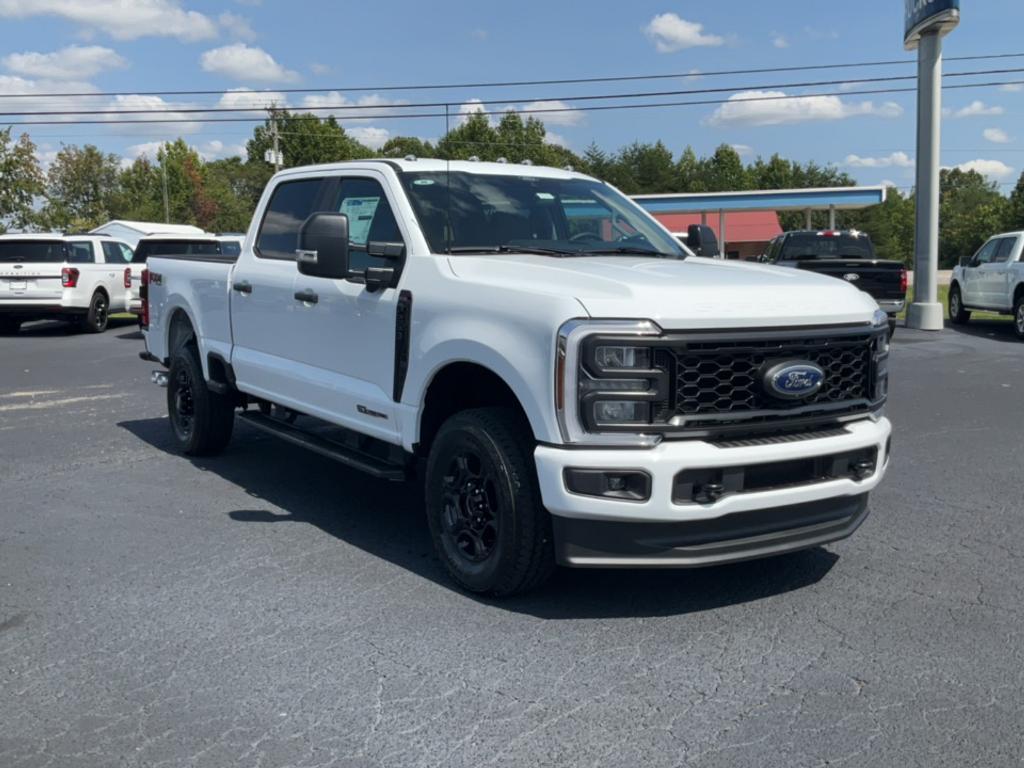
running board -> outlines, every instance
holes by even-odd
[[[380,479],[400,482],[407,479],[407,473],[404,465],[387,461],[353,449],[340,443],[314,434],[256,411],[244,411],[237,414],[238,418],[260,430],[276,436],[290,443],[303,447],[321,455]]]

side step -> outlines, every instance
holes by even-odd
[[[238,413],[237,417],[256,428],[294,444],[305,448],[377,478],[400,482],[407,479],[406,467],[359,451],[332,440],[325,438],[258,412],[249,410]]]

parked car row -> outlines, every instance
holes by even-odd
[[[0,235],[0,333],[15,334],[23,323],[43,319],[66,319],[83,332],[100,333],[106,329],[111,313],[139,312],[143,270],[148,255],[155,252],[228,253],[238,256],[242,236],[189,235],[154,235],[141,239],[134,250],[127,242],[104,235],[68,235],[51,233]]]

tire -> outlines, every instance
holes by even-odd
[[[952,323],[958,325],[966,324],[970,318],[971,312],[965,309],[963,305],[962,296],[959,286],[954,285],[949,292],[949,316]]]
[[[92,297],[89,308],[85,316],[79,319],[77,325],[80,330],[87,333],[103,333],[107,328],[109,317],[109,301],[104,293],[96,290]]]
[[[1018,339],[1024,340],[1024,294],[1016,298],[1013,310],[1014,330]]]
[[[541,585],[553,572],[555,564],[550,514],[543,508],[532,455],[533,439],[527,426],[508,408],[480,408],[453,415],[441,427],[430,450],[426,471],[426,506],[429,526],[437,553],[453,579],[463,588],[474,593],[504,596],[522,593]]]
[[[231,439],[234,423],[234,404],[230,395],[220,395],[210,391],[205,380],[196,347],[191,343],[178,347],[172,358],[168,376],[167,403],[173,439],[179,450],[186,454],[196,456],[209,456],[221,453]]]
[[[21,320],[13,317],[0,316],[0,335],[14,335],[19,332],[21,324]]]
[[[895,318],[890,318],[888,325],[889,329],[889,335],[890,339],[894,337],[896,330],[897,326],[897,322]]]

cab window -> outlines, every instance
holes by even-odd
[[[76,241],[68,243],[67,259],[67,263],[78,264],[85,264],[96,263],[96,259],[92,241]]]
[[[130,248],[119,243],[103,241],[102,246],[105,263],[111,264],[126,263],[131,263],[133,254]]]
[[[1001,238],[998,242],[998,246],[993,256],[992,263],[1004,263],[1008,261],[1016,241],[1012,236],[1005,238]]]
[[[991,262],[999,246],[999,239],[994,239],[987,242],[976,254],[971,263],[971,266],[978,266]]]
[[[350,267],[353,271],[362,272],[368,267],[394,266],[394,260],[368,255],[364,249],[368,242],[402,243],[403,238],[383,188],[377,180],[366,178],[342,178],[340,182],[335,210],[347,215],[349,223],[350,257]]]
[[[333,210],[326,204],[329,192],[335,184],[322,178],[312,178],[281,183],[275,189],[269,202],[257,237],[255,250],[257,257],[271,259],[294,260],[298,242],[298,234],[301,226],[312,213]]]

